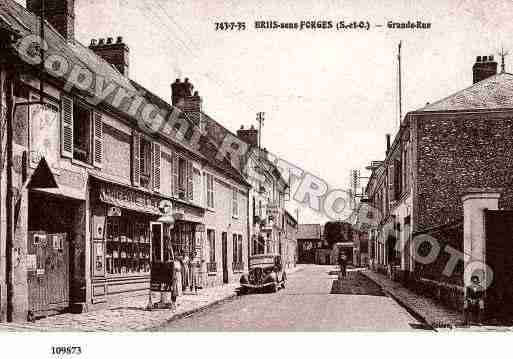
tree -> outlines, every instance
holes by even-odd
[[[327,222],[324,226],[324,237],[328,244],[330,248],[337,242],[352,242],[353,230],[351,224],[346,222],[340,221],[333,221]]]

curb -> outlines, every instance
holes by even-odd
[[[389,290],[382,284],[367,275],[364,271],[360,271],[360,273],[377,285],[384,291],[386,295],[390,297],[402,307],[406,310],[414,317],[422,323],[429,327],[430,330],[437,332],[437,329],[420,313],[403,300],[399,298]]]
[[[154,330],[162,328],[165,325],[177,320],[182,319],[191,315],[209,308],[215,305],[231,300],[236,297],[237,297],[237,293],[232,293],[224,297],[195,308],[190,309],[186,311],[176,314],[160,323],[156,325],[152,325],[146,326],[139,330]]]

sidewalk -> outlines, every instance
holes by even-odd
[[[0,331],[130,331],[147,330],[160,327],[171,321],[184,317],[226,300],[233,298],[237,295],[236,290],[239,286],[238,282],[231,284],[199,290],[197,295],[192,293],[185,292],[177,301],[178,306],[175,314],[169,309],[155,309],[151,311],[145,310],[148,300],[148,296],[144,295],[126,298],[106,309],[79,314],[72,314],[68,313],[49,317],[38,320],[34,323],[27,322],[23,323],[0,323]],[[287,269],[287,274],[292,274],[304,269],[305,265],[296,265],[296,267]],[[152,303],[160,301],[160,293],[152,293]]]
[[[238,282],[227,285],[200,290],[197,294],[186,293],[177,300],[178,307],[175,313],[168,309],[156,309],[149,311],[145,310],[148,300],[147,295],[126,298],[122,302],[103,310],[98,310],[80,314],[72,314],[68,313],[49,317],[38,320],[34,323],[0,323],[0,331],[135,331],[156,328],[164,325],[173,320],[181,318],[225,300],[231,299],[237,295],[235,291],[239,286]],[[153,303],[160,301],[160,293],[153,293],[152,298]]]
[[[462,327],[464,324],[464,318],[463,313],[443,306],[431,299],[415,293],[404,287],[399,283],[391,280],[382,274],[376,273],[368,269],[360,271],[361,273],[380,286],[383,290],[400,304],[406,308],[433,328],[449,328]]]

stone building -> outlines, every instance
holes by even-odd
[[[8,131],[2,135],[3,144],[12,143],[12,157],[6,152],[7,164],[1,168],[0,295],[1,320],[21,321],[36,316],[67,310],[84,311],[103,306],[124,296],[149,293],[151,263],[179,257],[183,264],[183,287],[189,287],[190,271],[197,270],[201,287],[236,281],[247,266],[248,230],[248,182],[225,160],[218,160],[196,117],[199,95],[189,92],[189,84],[179,81],[173,85],[173,106],[129,78],[129,49],[121,37],[93,40],[88,48],[74,38],[74,0],[47,1],[43,68],[39,66],[40,60],[33,34],[39,34],[39,1],[27,1],[27,10],[12,0],[5,0],[0,7],[0,100],[2,120],[12,124],[12,142]],[[5,188],[13,188],[13,195]]]
[[[366,189],[369,223],[369,251],[371,255],[371,263],[375,269],[403,278],[414,275],[440,282],[462,285],[464,267],[458,264],[450,276],[441,274],[450,255],[443,250],[433,265],[423,265],[415,261],[412,239],[422,234],[433,235],[443,249],[447,245],[463,253],[463,211],[462,196],[471,188],[503,188],[498,208],[513,208],[513,168],[510,159],[513,154],[513,75],[503,71],[497,74],[497,65],[492,56],[478,56],[473,68],[473,84],[467,88],[415,111],[407,113],[393,141],[388,136],[385,161],[375,161],[369,168],[372,172]]]

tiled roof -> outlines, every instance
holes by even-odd
[[[321,235],[321,225],[319,224],[299,224],[298,229],[297,238],[300,239],[319,239],[320,241]]]
[[[96,75],[104,77],[107,83],[111,81],[131,92],[137,91],[140,93],[153,104],[164,110],[171,111],[172,107],[169,103],[159,97],[139,84],[123,75],[112,65],[87,47],[76,41],[70,42],[63,38],[49,23],[45,21],[45,39],[48,44],[48,48],[47,52],[59,54],[65,57],[69,62],[71,66],[78,65],[88,69]],[[22,37],[39,33],[39,25],[40,21],[38,17],[13,0],[2,0],[0,3],[0,27],[14,30],[19,32]],[[208,161],[216,167],[221,169],[234,179],[247,185],[247,183],[241,175],[234,169],[230,165],[227,161],[220,161],[216,159],[217,147],[208,144],[204,137],[200,142],[201,145],[199,151],[191,147],[187,141],[180,141],[178,145]],[[194,113],[187,113],[186,118],[192,123]]]
[[[113,81],[128,90],[135,91],[129,80],[118,71],[109,63],[97,55],[88,48],[77,41],[69,42],[65,39],[47,22],[45,22],[45,39],[49,47],[48,52],[54,53],[62,55],[69,61],[71,66],[78,65],[85,67],[94,73]],[[39,33],[39,18],[19,4],[12,0],[2,0],[0,3],[0,23],[19,32],[21,37]]]
[[[414,112],[443,111],[487,110],[498,109],[508,109],[513,108],[513,74],[507,73],[501,73],[476,83],[469,87],[436,102],[429,104]]]

